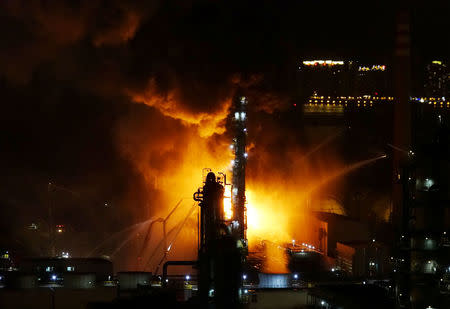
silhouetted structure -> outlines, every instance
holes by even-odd
[[[223,212],[224,184],[225,180],[217,179],[214,173],[209,172],[206,177],[202,190],[198,190],[194,195],[194,200],[198,201],[201,208],[198,262],[198,268],[199,272],[198,276],[199,294],[200,301],[205,304],[212,298],[218,308],[233,308],[237,306],[239,302],[239,291],[241,284],[240,276],[241,272],[241,253],[236,244],[236,238],[232,235],[231,230],[225,223]]]

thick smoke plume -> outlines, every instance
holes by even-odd
[[[0,9],[0,82],[5,110],[1,128],[15,136],[4,143],[22,156],[3,154],[10,167],[24,168],[23,175],[31,175],[46,185],[48,178],[56,178],[79,193],[84,199],[68,203],[66,197],[60,199],[59,208],[61,220],[78,227],[77,233],[91,235],[74,251],[85,255],[110,233],[151,218],[164,218],[180,199],[184,200],[167,225],[174,237],[177,226],[190,211],[192,194],[202,183],[202,169],[207,167],[226,172],[232,157],[228,147],[232,137],[228,115],[230,101],[238,87],[243,88],[249,97],[249,162],[248,167],[249,215],[260,220],[250,224],[249,236],[254,239],[269,238],[283,242],[294,236],[292,220],[299,218],[305,222],[297,232],[303,235],[310,229],[304,215],[306,197],[302,195],[312,179],[322,179],[333,169],[340,169],[339,157],[304,157],[310,148],[304,143],[298,126],[285,120],[292,118],[291,101],[298,95],[294,70],[304,47],[312,44],[318,48],[335,36],[335,53],[344,52],[353,38],[368,37],[366,44],[360,42],[358,48],[370,47],[375,39],[371,30],[346,31],[359,28],[335,12],[324,18],[335,18],[337,27],[318,27],[314,33],[297,29],[310,29],[311,15],[303,3],[275,6],[269,1],[248,2],[236,1],[37,1],[1,1]],[[145,223],[132,230],[136,237],[115,254],[118,267],[154,269],[162,256],[156,256],[148,263],[150,252],[144,257],[138,256],[149,225]],[[181,230],[169,253],[171,258],[188,258],[195,254],[195,211]],[[102,199],[111,200],[114,208],[101,211],[97,206]],[[159,226],[148,248],[156,248],[162,234]],[[117,243],[101,249],[95,253],[111,254],[117,250]],[[15,203],[27,210],[34,203],[22,201]],[[273,213],[279,223],[271,224],[267,222]],[[21,193],[23,180],[16,186]],[[350,33],[346,40],[340,33]],[[46,211],[43,201],[39,211]],[[98,231],[97,238],[88,231]],[[128,257],[128,263],[119,262]]]

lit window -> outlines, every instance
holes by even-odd
[[[53,271],[54,267],[48,266],[46,268],[46,272],[50,272]]]
[[[71,272],[75,270],[74,266],[67,266],[67,268],[66,268],[68,272]]]

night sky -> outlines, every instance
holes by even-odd
[[[330,58],[390,61],[394,42],[395,16],[397,8],[384,2],[376,5],[370,2],[355,6],[337,1],[332,4],[320,1],[19,1],[7,0],[0,3],[0,97],[2,108],[0,114],[0,208],[0,233],[4,246],[20,247],[13,238],[14,232],[39,217],[46,217],[47,183],[51,181],[72,191],[59,191],[54,194],[55,203],[64,210],[55,215],[59,220],[67,222],[78,231],[96,231],[97,237],[138,220],[132,209],[143,209],[150,198],[158,200],[158,192],[150,192],[143,177],[122,149],[123,143],[170,139],[185,128],[199,125],[199,116],[214,131],[220,125],[215,117],[224,107],[220,104],[238,85],[249,88],[255,95],[254,105],[267,114],[286,109],[296,88],[295,77],[296,63],[303,58]],[[417,64],[436,58],[447,60],[450,51],[448,40],[448,4],[428,2],[412,8],[412,51]],[[177,158],[175,152],[172,157],[153,157],[147,163],[155,169],[162,168]],[[139,100],[149,96],[158,98],[154,100]]]

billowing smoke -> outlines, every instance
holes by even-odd
[[[196,224],[195,211],[179,233],[177,227],[191,211],[193,193],[202,183],[202,169],[207,167],[226,172],[232,156],[228,148],[232,135],[228,113],[231,99],[239,86],[249,95],[249,157],[248,174],[249,214],[259,221],[250,224],[249,237],[262,238],[278,237],[277,241],[284,242],[294,236],[292,220],[306,223],[295,232],[304,235],[309,227],[303,215],[307,189],[311,187],[312,179],[322,179],[333,169],[339,169],[339,158],[305,157],[309,149],[288,109],[296,95],[294,71],[305,36],[315,42],[313,34],[298,35],[297,29],[308,28],[307,13],[299,3],[274,8],[268,1],[247,4],[240,1],[91,1],[3,1],[0,5],[0,33],[3,39],[0,46],[1,86],[8,94],[3,101],[18,101],[9,105],[3,125],[10,130],[10,123],[20,123],[21,133],[27,136],[35,129],[34,142],[20,151],[37,153],[30,170],[49,170],[49,158],[57,158],[61,165],[60,178],[75,183],[76,189],[92,198],[97,194],[108,192],[115,203],[114,215],[100,215],[97,209],[81,212],[71,211],[100,230],[106,225],[112,231],[153,218],[164,218],[179,200],[183,201],[168,223],[167,232],[172,231],[168,241],[179,235],[169,253],[171,258],[192,258],[196,248]],[[156,257],[151,250],[164,247],[157,242],[163,236],[159,223],[146,256],[138,256],[149,226],[150,221],[131,230],[138,240],[123,244],[123,249],[114,255],[128,258],[128,267],[153,269],[168,248],[162,248]],[[117,251],[117,245],[108,244],[94,253],[112,254]],[[80,255],[90,251],[97,244],[92,243],[79,250]],[[327,29],[317,29],[319,34],[333,37]],[[268,223],[269,218],[276,218],[278,223]],[[89,139],[89,151],[84,148]],[[285,123],[290,118],[295,124]],[[75,207],[84,207],[82,202]]]

